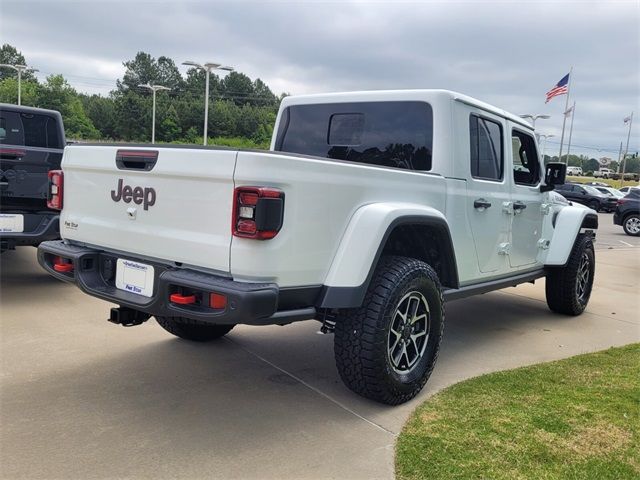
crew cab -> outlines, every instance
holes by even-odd
[[[48,182],[48,171],[59,169],[65,143],[63,123],[60,113],[56,111],[14,105],[0,104],[0,252],[17,246],[36,245],[43,241],[59,238],[59,211],[47,208]]]
[[[553,311],[574,316],[583,312],[591,294],[595,264],[593,242],[599,219],[594,211],[557,201],[551,190],[565,180],[565,164],[542,165],[532,128],[518,116],[464,95],[444,90],[406,90],[313,95],[284,98],[278,114],[270,151],[250,151],[208,147],[141,145],[73,145],[66,148],[61,171],[52,173],[50,205],[61,209],[61,241],[45,242],[38,248],[39,263],[56,278],[73,283],[88,294],[119,305],[111,310],[110,321],[129,327],[153,317],[169,332],[186,340],[207,341],[226,335],[236,324],[267,325],[314,319],[322,322],[321,331],[335,334],[335,360],[342,379],[351,390],[382,403],[397,404],[409,400],[423,388],[435,363],[444,327],[444,302],[546,278],[547,303]]]

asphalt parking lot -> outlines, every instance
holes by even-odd
[[[439,362],[425,390],[410,403],[394,408],[375,404],[354,395],[343,386],[334,367],[332,335],[316,335],[319,323],[311,321],[284,327],[238,327],[223,340],[209,344],[193,344],[171,337],[152,321],[135,328],[124,328],[107,323],[108,305],[48,276],[36,263],[34,248],[24,248],[1,255],[1,390],[0,477],[5,478],[351,478],[392,478],[394,441],[409,413],[430,395],[448,385],[482,373],[571,356],[640,340],[640,239],[624,235],[621,228],[611,225],[611,214],[601,214],[597,245],[596,283],[588,311],[580,317],[564,317],[549,312],[544,301],[544,281],[447,304],[447,324]]]

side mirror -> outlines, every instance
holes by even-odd
[[[565,183],[567,166],[565,163],[559,162],[551,162],[546,165],[545,169],[545,179],[544,183],[540,188],[542,192],[549,191],[553,190],[555,185],[561,185]]]

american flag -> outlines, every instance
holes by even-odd
[[[547,103],[553,98],[560,95],[567,94],[568,90],[569,74],[567,74],[550,90],[546,94],[546,99],[545,103]]]

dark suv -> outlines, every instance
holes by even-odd
[[[599,211],[612,212],[616,209],[617,199],[612,196],[604,194],[592,186],[575,183],[564,183],[566,184],[556,186],[555,190],[569,200],[585,205],[594,210]]]
[[[613,216],[613,221],[615,225],[622,225],[623,228],[626,234],[634,236],[640,236],[640,190],[634,189],[624,197],[617,200],[617,207]]]
[[[0,252],[24,245],[37,245],[43,241],[59,238],[59,212],[47,208],[48,180],[48,170],[59,169],[65,142],[64,130],[61,115],[56,111],[12,105],[0,104]]]

